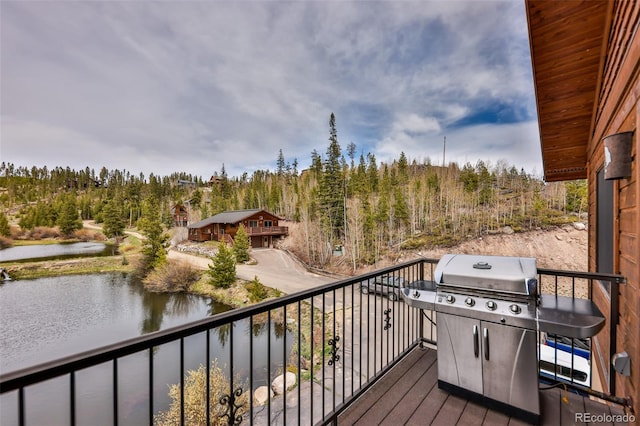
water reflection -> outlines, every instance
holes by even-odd
[[[112,256],[118,253],[118,246],[111,244],[107,244],[99,242],[77,242],[75,243],[41,244],[35,245],[11,247],[0,250],[0,262],[24,262],[36,260],[49,260],[73,258],[87,256]]]
[[[0,367],[3,372],[53,360],[53,359],[197,320],[231,308],[194,295],[176,294],[162,294],[146,292],[140,283],[133,282],[125,273],[111,273],[55,277],[32,280],[8,281],[0,287],[0,340],[7,343],[0,346]]]
[[[142,300],[145,312],[142,324],[142,334],[148,333],[160,330],[164,316],[165,310],[169,301],[169,294],[150,295],[149,293],[143,295]]]

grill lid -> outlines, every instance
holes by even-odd
[[[459,287],[468,289],[492,291],[496,292],[530,296],[536,294],[537,284],[537,267],[535,258],[453,254],[448,254],[443,256],[437,265],[434,278],[437,285],[445,285],[449,287]]]

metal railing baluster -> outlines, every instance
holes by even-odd
[[[148,371],[149,377],[148,383],[149,389],[149,425],[151,426],[153,425],[154,411],[154,376],[153,351],[153,347],[148,349],[149,356],[148,365],[149,373]]]
[[[310,359],[311,357],[310,364],[310,415],[311,425],[315,424],[314,419],[314,398],[313,391],[315,382],[314,379],[314,371],[315,367],[314,360],[314,318],[315,314],[314,303],[314,299],[315,298],[311,297],[310,302],[311,302],[310,325]]]
[[[19,426],[24,426],[25,424],[25,410],[24,391],[24,387],[20,387],[18,390],[18,422]]]
[[[298,340],[297,375],[298,386],[297,387],[297,397],[298,401],[297,406],[298,407],[297,412],[297,424],[300,425],[301,423],[301,387],[302,389],[301,382],[302,377],[301,370],[302,344],[301,335],[302,326],[301,307],[301,303],[299,300],[297,303],[297,328],[298,334],[297,336]]]
[[[114,358],[113,361],[113,373],[112,371],[113,377],[113,422],[114,426],[118,425],[119,416],[118,411],[118,358]]]
[[[75,371],[70,372],[70,425],[74,426],[76,423],[76,394]]]
[[[207,426],[211,425],[211,362],[211,353],[210,330],[206,330],[205,337],[205,360],[206,364],[205,368],[206,374],[206,391],[205,395],[206,399],[205,410],[206,408],[206,414],[205,418]]]
[[[181,338],[180,341],[180,414],[181,424],[185,425],[185,415],[184,396],[185,386],[184,388],[185,383],[184,372],[184,338]]]
[[[253,337],[253,329],[254,325],[253,314],[249,318],[249,372],[250,370],[249,379],[249,421],[250,425],[254,424],[253,416],[254,406],[254,400],[253,395],[254,389],[254,385],[253,370],[254,372],[253,351],[254,346]]]
[[[286,340],[287,330],[287,321],[286,304],[283,308],[283,363],[282,361],[283,369],[284,384],[283,399],[283,424],[287,424],[286,420],[287,408],[286,404],[287,394],[287,369],[286,348],[287,338]]]
[[[267,408],[267,420],[268,424],[271,424],[271,405],[272,407],[271,398],[271,327],[272,329],[271,320],[271,310],[267,310],[267,331],[268,329],[267,338],[267,386],[268,388],[267,393],[268,397]]]

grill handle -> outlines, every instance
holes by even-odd
[[[474,354],[477,359],[479,355],[479,339],[478,326],[476,325],[473,326],[474,347]]]
[[[485,360],[489,360],[490,356],[489,347],[489,337],[488,328],[484,328],[483,333],[483,338],[484,354]]]

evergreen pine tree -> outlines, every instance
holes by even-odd
[[[125,223],[122,216],[122,212],[120,207],[121,203],[115,200],[110,200],[103,209],[103,232],[107,238],[118,237],[124,235]]]
[[[285,161],[282,149],[280,149],[279,152],[276,167],[277,165],[277,170],[276,172],[279,177],[283,176],[285,172]]]
[[[227,246],[225,242],[221,241],[218,246],[218,252],[213,259],[213,263],[209,265],[209,269],[208,273],[210,277],[210,284],[219,288],[229,288],[235,281],[236,272],[235,261],[232,251]]]
[[[249,236],[243,224],[241,222],[234,238],[233,253],[235,257],[237,263],[242,263],[248,261],[250,258],[249,253],[250,243]]]
[[[0,236],[9,237],[10,235],[10,228],[7,216],[3,211],[0,215]]]
[[[82,222],[79,216],[74,196],[70,195],[65,198],[62,204],[57,220],[57,224],[62,234],[68,235],[72,234],[76,230],[83,228]]]
[[[143,206],[143,216],[138,222],[138,226],[141,230],[145,238],[142,249],[145,265],[147,270],[152,269],[162,264],[166,259],[166,252],[165,247],[169,239],[168,235],[164,233],[162,225],[158,203],[153,197],[145,202]]]
[[[320,200],[322,211],[322,218],[323,226],[329,231],[331,238],[342,238],[344,230],[344,210],[345,206],[344,193],[344,183],[341,160],[342,155],[340,146],[338,142],[334,114],[332,113],[330,117],[330,142],[327,152],[327,156],[323,165],[323,171],[320,182]]]

